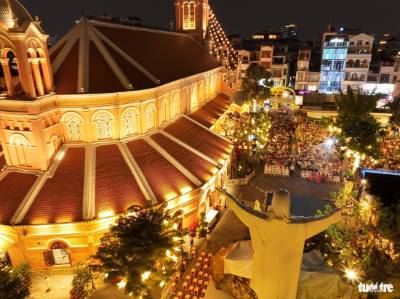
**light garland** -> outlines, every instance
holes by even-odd
[[[213,50],[212,48],[212,53],[217,59],[221,60],[225,67],[229,70],[235,70],[237,67],[237,56],[234,49],[226,35],[223,29],[212,10],[210,10],[210,16],[208,30],[208,34],[212,42]]]

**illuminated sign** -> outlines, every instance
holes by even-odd
[[[365,92],[369,94],[380,94],[389,95],[393,94],[395,86],[394,84],[383,84],[371,83],[367,83],[362,85],[361,89]]]

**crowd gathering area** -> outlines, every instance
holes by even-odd
[[[339,184],[341,182],[343,169],[339,157],[337,141],[331,135],[328,129],[321,125],[318,121],[310,119],[300,115],[296,115],[290,110],[278,110],[269,112],[272,124],[269,134],[270,137],[264,152],[260,157],[265,165],[265,175],[287,177],[298,174],[300,175],[302,179],[318,183],[326,182]]]
[[[324,125],[318,120],[308,118],[300,113],[295,113],[290,110],[271,110],[269,114],[271,121],[268,143],[260,156],[261,161],[264,165],[264,175],[271,176],[287,177],[298,175],[303,179],[315,183],[329,183],[338,184],[343,183],[347,175],[352,168],[352,162],[351,158],[347,159],[337,139],[328,127]],[[381,140],[381,154],[379,159],[365,159],[361,161],[361,167],[373,169],[383,169],[395,171],[400,171],[400,133],[388,130],[385,137]]]

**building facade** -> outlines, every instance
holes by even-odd
[[[311,63],[312,55],[312,49],[299,49],[299,55],[297,65],[296,79],[295,84],[295,90],[302,92],[315,92],[319,90],[320,74],[320,70],[314,70]]]
[[[345,70],[348,50],[349,42],[347,35],[330,35],[325,38],[325,42],[323,43],[322,56],[321,68],[320,81],[320,89],[319,89],[321,93],[339,93],[342,87],[342,83],[345,77]]]
[[[345,76],[342,85],[341,90],[346,91],[348,87],[352,88],[354,90],[360,89],[367,81],[368,77],[368,73],[371,62],[372,56],[372,49],[374,40],[373,36],[362,33],[357,35],[349,35],[349,46],[345,68]]]

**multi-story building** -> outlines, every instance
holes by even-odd
[[[288,48],[287,46],[267,45],[262,45],[256,50],[252,49],[246,50],[245,49],[237,50],[238,62],[237,75],[237,79],[240,80],[244,78],[247,70],[251,65],[259,65],[265,68],[271,75],[271,80],[273,80],[273,86],[283,86],[287,85],[289,72],[289,61]]]
[[[372,50],[374,38],[373,36],[362,33],[361,34],[349,36],[349,46],[348,50],[346,63],[345,68],[345,76],[341,87],[342,91],[346,91],[348,87],[350,87],[355,90],[359,89],[367,82],[368,76],[368,72],[371,62],[372,54]]]
[[[320,76],[320,55],[314,51],[316,49],[305,48],[307,49],[300,49],[297,64],[297,68],[295,85],[295,89],[301,92],[315,92],[319,90]]]
[[[288,46],[284,46],[278,45],[273,47],[272,67],[271,72],[271,78],[273,81],[273,86],[285,86],[288,84],[289,72],[289,59]]]
[[[329,35],[325,37],[325,41],[322,46],[323,47],[322,52],[321,72],[320,77],[320,92],[325,93],[337,93],[341,91],[342,85],[345,75],[345,69],[349,44],[349,40],[347,35]]]

